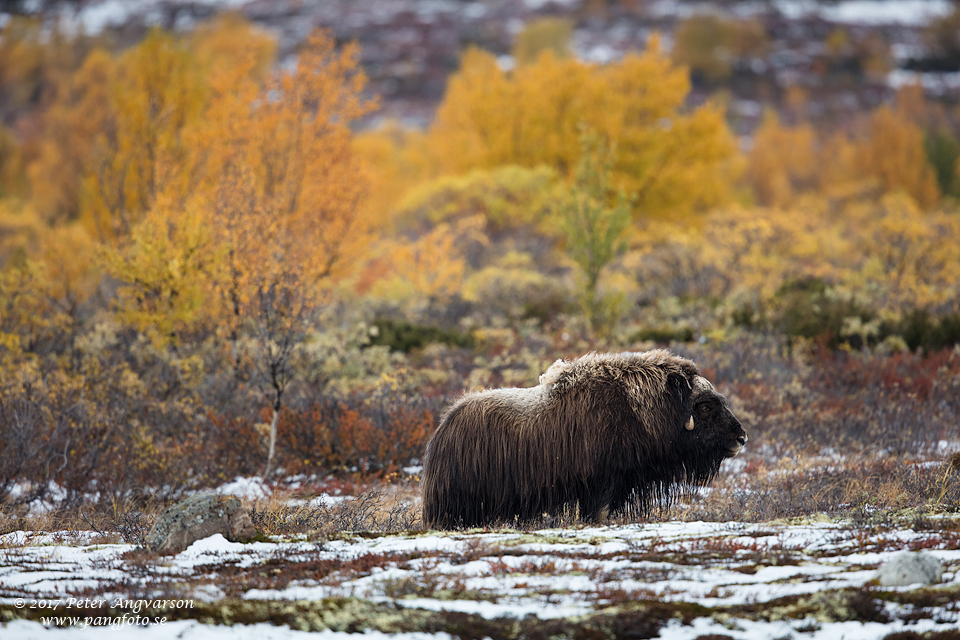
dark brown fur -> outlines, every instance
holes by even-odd
[[[721,395],[701,376],[695,363],[662,350],[638,353],[591,354],[569,361],[556,361],[541,378],[539,386],[526,389],[507,388],[465,394],[447,410],[427,446],[422,485],[424,524],[430,528],[456,528],[528,520],[575,505],[585,520],[601,520],[632,502],[645,510],[655,498],[668,498],[671,485],[681,482],[705,484],[715,476],[722,460],[739,452],[747,437]]]

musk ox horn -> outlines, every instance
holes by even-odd
[[[694,430],[695,426],[694,419],[692,415],[691,415],[686,425],[686,430],[690,431]]]
[[[722,461],[738,452],[745,433],[727,405],[726,399],[701,377],[696,363],[663,350],[590,355],[555,362],[541,378],[541,384],[531,388],[503,388],[465,394],[445,411],[427,445],[421,486],[424,524],[430,528],[456,528],[532,521],[546,514],[554,515],[567,508],[577,509],[582,520],[598,521],[608,513],[622,513],[628,505],[642,514],[655,502],[668,503],[678,483],[707,484],[718,472]],[[692,421],[678,426],[677,416],[691,415],[697,407],[696,432]]]

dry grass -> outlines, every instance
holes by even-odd
[[[340,532],[380,532],[384,533],[406,531],[421,528],[421,521],[419,503],[414,492],[407,488],[374,488],[337,502],[314,504],[307,502],[292,506],[288,501],[274,498],[263,504],[255,504],[250,507],[251,519],[259,531],[266,535],[317,534],[323,535]]]
[[[956,512],[960,507],[960,453],[935,462],[893,457],[881,458],[869,457],[786,459],[774,462],[755,455],[745,458],[739,471],[726,471],[710,488],[681,492],[674,502],[644,514],[635,509],[611,518],[607,523],[614,525],[663,520],[764,522],[784,518],[824,516],[845,519],[862,526],[888,524],[894,520],[922,521],[926,514]],[[410,483],[374,485],[339,500],[314,501],[280,492],[266,500],[244,502],[258,531],[265,536],[292,535],[324,536],[342,532],[387,533],[422,529],[418,488]],[[0,534],[19,530],[45,532],[94,532],[103,542],[114,541],[141,545],[157,517],[170,504],[156,501],[149,504],[115,503],[106,508],[82,507],[30,514],[23,508],[0,508]],[[567,508],[558,514],[527,522],[507,522],[491,527],[528,530],[587,527],[575,508]]]
[[[691,494],[673,509],[672,518],[686,520],[763,522],[783,518],[824,515],[849,518],[860,524],[878,523],[897,514],[915,518],[924,512],[956,512],[960,506],[960,453],[938,462],[893,458],[854,458],[837,461],[788,459],[769,465],[756,459],[741,473],[724,475],[708,490]]]
[[[291,500],[290,495],[280,493],[266,500],[242,500],[258,530],[262,535],[324,535],[341,532],[398,532],[420,528],[420,511],[416,491],[405,485],[385,485],[368,489],[338,501],[315,504],[303,499]],[[16,531],[53,532],[93,532],[104,542],[124,542],[141,546],[157,518],[171,503],[157,501],[147,505],[119,504],[107,510],[93,506],[56,510],[43,513],[30,512],[21,506],[17,508],[0,507],[0,535]]]

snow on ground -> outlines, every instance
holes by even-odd
[[[926,24],[933,20],[950,14],[952,7],[950,0],[846,0],[835,3],[819,2],[812,0],[774,0],[773,4],[789,19],[796,19],[811,15],[817,15],[826,20],[839,23],[871,25],[898,24],[906,26],[918,26]]]
[[[250,500],[267,499],[274,493],[261,477],[246,478],[238,476],[234,481],[222,485],[217,488],[215,492],[224,495],[232,495],[244,499]]]
[[[843,24],[920,26],[950,13],[952,6],[950,0],[842,0],[838,2],[819,2],[815,0],[773,0],[772,5],[790,20],[816,15],[830,21]],[[170,3],[166,0],[101,0],[83,3],[76,9],[67,2],[61,12],[61,19],[66,26],[93,34],[100,33],[108,28],[120,26],[137,18],[147,24],[160,24]],[[729,11],[742,17],[767,11],[767,2],[718,3],[703,1],[659,0],[648,5],[650,15],[685,17],[696,13]],[[237,9],[256,4],[256,0],[195,0],[192,4],[219,9]],[[417,11],[428,14],[435,10],[446,11],[457,6],[435,0],[420,0],[415,3]],[[539,10],[548,5],[573,5],[578,0],[523,0],[529,10]],[[481,16],[486,8],[482,3],[460,9]]]
[[[951,13],[952,7],[950,0],[842,0],[838,2],[829,2],[813,0],[772,0],[771,4],[790,21],[816,16],[828,21],[845,24],[920,26]],[[683,18],[699,13],[717,13],[730,12],[740,17],[764,13],[769,9],[766,2],[717,3],[706,1],[657,0],[649,6],[650,14],[656,16],[673,16]]]
[[[878,566],[903,549],[923,549],[944,562],[944,584],[926,589],[957,595],[960,566],[960,537],[955,526],[918,531],[894,528],[867,530],[835,522],[798,524],[684,523],[667,523],[522,532],[514,531],[392,534],[354,537],[348,534],[322,539],[288,538],[244,544],[230,542],[218,535],[196,542],[180,554],[139,559],[130,544],[99,544],[88,535],[16,532],[0,536],[0,610],[76,600],[161,599],[178,602],[319,602],[326,598],[358,598],[375,606],[396,604],[405,609],[471,614],[487,620],[533,616],[541,620],[586,616],[626,602],[691,603],[718,611],[761,605],[781,606],[791,598],[821,599],[824,594],[879,589],[873,581]],[[674,623],[662,629],[661,637],[683,640],[713,633],[741,639],[784,637],[827,639],[879,638],[899,630],[932,631],[956,628],[960,620],[960,605],[928,607],[920,617],[910,605],[887,601],[887,622],[819,621],[808,616],[778,620],[742,619],[725,614]],[[91,638],[98,628],[80,624],[48,629],[37,616],[0,627],[3,638]],[[186,621],[168,621],[137,632],[147,638],[209,638],[227,631],[225,627]],[[283,626],[253,625],[231,627],[230,637],[298,639],[301,632]],[[392,638],[446,638],[445,634],[397,633]],[[921,585],[885,590],[907,596]],[[345,637],[330,632],[320,638]],[[363,638],[387,637],[373,632]]]
[[[141,18],[148,24],[161,24],[165,7],[163,0],[104,0],[100,2],[85,3],[79,11],[64,10],[61,17],[68,27],[81,28],[87,34],[98,34],[108,28],[122,26],[135,17]],[[239,8],[251,3],[253,0],[193,0],[195,5],[205,5],[218,10],[223,10]]]

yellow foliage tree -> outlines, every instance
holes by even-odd
[[[8,15],[0,29],[0,121],[9,122],[20,116],[30,119],[56,95],[60,86],[74,69],[80,65],[94,40],[79,34],[68,34],[56,18],[51,20],[37,16]]]
[[[251,80],[260,81],[267,77],[275,61],[277,45],[276,39],[268,34],[261,28],[250,23],[240,13],[228,11],[219,15],[210,21],[199,25],[187,36],[187,45],[201,68],[208,71],[233,66],[241,59],[249,59],[247,67]]]
[[[896,311],[955,303],[960,287],[960,224],[955,215],[922,212],[912,199],[902,194],[892,194],[883,198],[878,205],[858,205],[849,212],[850,224],[859,228],[858,245],[864,260],[858,276],[878,293],[878,303],[887,309]]]
[[[266,474],[272,465],[278,420],[284,393],[294,374],[293,360],[325,296],[325,288],[348,270],[352,256],[366,246],[366,231],[357,212],[367,187],[364,171],[352,154],[350,124],[373,106],[360,98],[365,78],[357,69],[359,49],[351,44],[336,52],[332,38],[318,31],[307,39],[294,71],[277,70],[264,82],[257,82],[256,55],[243,55],[233,66],[217,68],[208,78],[206,107],[191,115],[200,125],[175,127],[164,153],[174,171],[156,167],[152,202],[133,232],[130,246],[106,252],[111,273],[129,285],[124,293],[126,320],[140,327],[155,326],[154,336],[163,341],[176,340],[178,332],[201,329],[207,321],[217,326],[241,362],[250,365],[273,410]]]
[[[396,216],[399,221],[413,226],[460,219],[479,214],[485,218],[491,233],[501,233],[525,226],[538,227],[545,233],[556,232],[555,225],[549,214],[560,182],[555,171],[545,166],[530,168],[507,165],[491,170],[474,170],[462,176],[444,176],[425,183],[413,189],[398,206]]]
[[[362,290],[377,298],[400,301],[416,296],[444,300],[461,290],[466,269],[466,264],[460,249],[464,235],[476,235],[483,223],[482,217],[476,216],[454,223],[439,223],[422,236],[410,241],[387,239],[377,244],[374,252],[378,257],[372,261],[363,277]]]
[[[39,120],[39,139],[28,169],[32,191],[31,200],[40,215],[52,224],[78,218],[82,204],[89,230],[104,239],[128,233],[131,225],[152,204],[158,181],[168,190],[177,182],[162,174],[181,167],[183,176],[197,173],[185,160],[181,136],[188,135],[190,126],[202,126],[197,117],[206,100],[206,78],[218,67],[232,67],[239,56],[250,56],[254,62],[249,71],[255,80],[263,79],[275,54],[275,41],[232,13],[196,28],[184,42],[156,30],[143,41],[117,59],[102,49],[91,51],[77,71],[58,84],[54,98]]]
[[[109,274],[124,284],[118,291],[118,315],[122,323],[143,333],[158,347],[179,344],[183,335],[196,331],[215,319],[215,308],[210,305],[217,266],[217,249],[211,241],[211,230],[196,206],[192,204],[183,209],[173,210],[163,207],[155,207],[146,213],[120,248],[103,248],[100,259]]]
[[[39,233],[38,248],[34,255],[36,262],[42,266],[45,277],[45,294],[50,299],[56,301],[61,311],[75,318],[80,311],[80,305],[88,300],[95,293],[102,275],[98,262],[98,249],[94,240],[83,226],[76,222],[52,227],[44,225]]]
[[[129,235],[133,227],[153,205],[162,189],[170,198],[189,194],[195,169],[187,164],[189,150],[183,138],[183,131],[201,112],[206,97],[202,77],[188,49],[171,35],[155,29],[138,46],[124,54],[118,62],[111,93],[110,107],[114,110],[110,124],[97,139],[91,174],[85,182],[85,197],[82,204],[84,218],[102,241],[116,241]]]
[[[21,149],[12,132],[0,124],[0,198],[22,195],[25,190],[24,185],[24,164]]]
[[[29,207],[24,207],[22,202],[14,198],[0,199],[0,269],[11,265],[21,267],[25,265],[31,251],[36,249],[39,236],[42,232],[43,224]]]
[[[50,224],[71,220],[79,218],[82,180],[91,167],[94,145],[100,135],[109,130],[113,114],[110,93],[114,80],[115,64],[107,52],[95,49],[85,60],[83,64],[69,79],[43,117],[43,133],[37,156],[28,168],[32,192],[31,201],[40,216]]]
[[[820,192],[830,198],[843,201],[877,197],[879,190],[879,183],[874,177],[864,174],[859,164],[860,150],[859,141],[853,140],[841,133],[830,137],[822,143],[818,157],[816,181]]]
[[[937,173],[929,159],[922,129],[911,121],[908,112],[883,106],[871,113],[864,123],[862,136],[852,136],[840,133],[818,139],[808,124],[790,128],[782,127],[774,115],[768,114],[755,136],[753,149],[749,155],[746,178],[758,201],[763,205],[784,206],[801,193],[814,191],[817,186],[822,194],[841,202],[865,198],[875,200],[881,195],[901,191],[908,194],[925,209],[933,207],[940,199]],[[910,113],[917,109],[908,102],[900,102]]]
[[[814,131],[808,124],[792,128],[782,126],[773,111],[766,114],[761,125],[755,134],[752,148],[748,156],[745,176],[759,203],[765,205],[782,206],[794,199],[798,193],[813,188],[817,167],[817,149]]]
[[[514,242],[529,233],[557,236],[556,222],[551,213],[561,184],[555,171],[543,166],[530,169],[512,165],[489,170],[474,170],[462,176],[444,176],[425,182],[411,190],[395,209],[392,221],[406,233],[388,233],[371,248],[369,254],[372,258],[355,284],[357,290],[381,298],[400,300],[431,298],[444,300],[458,292],[470,300],[470,294],[462,288],[467,270],[466,254],[470,254],[470,266],[477,269],[499,260],[500,255]]]
[[[425,139],[425,133],[417,130],[405,129],[395,122],[388,122],[385,126],[372,130],[362,131],[353,137],[353,150],[367,167],[370,176],[371,192],[362,209],[363,218],[371,225],[387,233],[395,231],[395,222],[392,209],[400,202],[411,187],[438,174],[437,160],[430,151]]]
[[[936,175],[926,156],[922,130],[914,124],[905,120],[888,107],[884,106],[873,112],[869,121],[869,138],[860,146],[857,161],[862,172],[878,179],[886,192],[902,190],[911,195],[923,208],[934,207],[940,196]]]
[[[605,66],[592,65],[542,52],[536,61],[505,73],[491,54],[473,48],[464,54],[460,71],[449,79],[447,91],[426,140],[443,173],[462,174],[472,169],[514,164],[529,167],[547,165],[570,177],[580,156],[580,131],[583,126],[617,145],[619,155],[612,174],[613,183],[635,199],[635,214],[651,215],[688,212],[724,202],[730,197],[730,180],[738,150],[724,120],[720,106],[705,105],[688,114],[682,109],[690,86],[685,69],[672,65],[654,38],[644,54],[628,54],[621,61]]]

